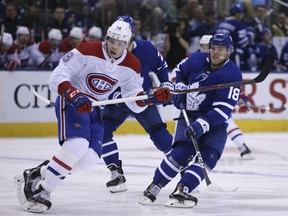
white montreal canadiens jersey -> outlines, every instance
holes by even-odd
[[[140,75],[140,70],[141,66],[139,60],[129,52],[125,50],[122,56],[118,59],[111,59],[107,54],[105,50],[105,42],[82,42],[79,46],[68,53],[61,59],[59,64],[52,73],[49,80],[49,87],[52,92],[58,94],[58,85],[65,81],[69,81],[75,87],[79,89],[83,92],[90,95],[99,101],[108,100],[108,96],[119,87],[121,87],[121,94],[123,98],[136,96],[139,92],[143,91],[142,86],[143,80]],[[138,113],[143,111],[146,107],[139,107],[134,100],[133,102],[127,102],[126,104],[133,112]]]

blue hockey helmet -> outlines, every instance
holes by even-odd
[[[120,20],[126,22],[127,24],[128,22],[130,26],[131,28],[133,32],[135,28],[135,24],[134,21],[132,17],[128,15],[124,15],[126,16],[119,16],[115,19],[118,20]]]
[[[226,46],[228,50],[229,53],[231,54],[233,51],[233,45],[234,47],[232,37],[228,34],[217,33],[215,34],[211,37],[211,38],[209,42],[209,48],[212,46],[210,45]]]
[[[260,36],[263,37],[265,35],[272,35],[272,32],[270,28],[265,27],[261,33],[260,31]]]
[[[231,15],[235,15],[237,13],[244,13],[244,11],[243,7],[239,4],[233,4],[230,8],[229,12],[230,12]]]

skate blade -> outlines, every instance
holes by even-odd
[[[151,205],[153,203],[148,197],[144,196],[141,200],[140,199],[138,203],[142,205]]]
[[[20,203],[21,204],[23,205],[27,203],[28,202],[24,192],[25,181],[24,180],[23,174],[20,174],[16,176],[15,175],[14,180],[15,186],[18,199]]]
[[[24,210],[28,212],[39,213],[41,213],[49,209],[50,208],[45,205],[41,203],[36,203],[29,201],[31,202],[27,202],[24,206]]]
[[[127,189],[125,183],[120,184],[115,186],[112,186],[108,187],[108,190],[112,193],[117,193],[127,191]]]
[[[166,207],[179,208],[191,208],[195,206],[197,204],[193,201],[188,200],[181,202],[180,202],[176,199],[169,198],[169,199],[165,204]]]
[[[245,153],[242,157],[243,160],[253,160],[256,158],[250,153],[246,154]]]

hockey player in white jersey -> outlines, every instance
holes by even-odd
[[[42,212],[49,209],[52,205],[50,201],[50,195],[62,182],[69,174],[89,169],[97,164],[100,158],[102,150],[103,126],[101,109],[98,107],[92,107],[91,99],[99,101],[107,100],[109,95],[119,87],[121,87],[123,97],[130,97],[145,94],[142,88],[142,79],[140,75],[140,63],[137,58],[130,53],[126,49],[130,42],[132,34],[129,24],[122,21],[116,21],[108,28],[105,42],[84,42],[68,53],[61,59],[59,64],[52,73],[49,80],[49,86],[50,90],[58,95],[55,105],[55,110],[58,121],[58,136],[61,147],[60,151],[53,156],[50,161],[47,161],[34,168],[25,170],[22,174],[15,177],[17,194],[20,202],[24,205],[25,210],[33,212]],[[170,90],[166,88],[157,88],[148,93],[154,96],[146,100],[127,102],[126,104],[133,112],[138,113],[144,110],[148,103],[167,103],[170,99]]]
[[[208,169],[213,170],[221,156],[224,149],[227,137],[227,122],[239,98],[240,90],[240,86],[203,92],[194,92],[186,94],[172,95],[171,99],[175,107],[179,109],[185,109],[189,118],[190,124],[188,128],[185,120],[181,114],[177,122],[176,129],[172,151],[164,157],[161,163],[155,171],[152,182],[144,192],[140,204],[146,205],[154,202],[161,189],[167,185],[182,169],[188,165],[192,158],[197,153],[190,137],[192,136],[197,140],[203,161]],[[196,52],[179,63],[176,68],[176,82],[175,89],[178,90],[192,89],[197,87],[210,86],[222,83],[240,82],[242,78],[241,70],[229,58],[233,50],[233,41],[229,34],[216,34],[210,39],[209,46],[209,53]],[[204,177],[199,161],[196,158],[196,162],[188,166],[185,172],[181,177],[175,189],[170,195],[168,200],[165,205],[169,207],[190,208],[196,205],[199,199],[189,194],[192,191],[200,184]]]

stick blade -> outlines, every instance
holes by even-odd
[[[237,187],[221,187],[211,182],[209,185],[207,185],[209,189],[214,190],[212,191],[223,192],[233,192],[237,190],[239,188]]]
[[[32,88],[31,89],[31,90],[35,96],[41,100],[41,101],[50,106],[53,107],[55,106],[55,103],[42,96],[42,95],[37,92]]]
[[[261,82],[266,79],[266,78],[272,69],[274,65],[274,62],[275,58],[274,54],[270,53],[266,56],[266,57],[260,73],[254,80],[256,84],[257,83]]]

